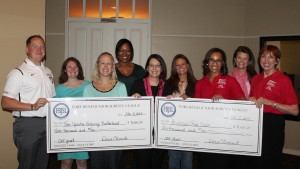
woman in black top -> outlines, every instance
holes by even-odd
[[[116,68],[116,73],[119,81],[123,82],[126,86],[127,91],[129,95],[129,93],[134,82],[135,81],[141,79],[145,76],[145,71],[143,67],[137,64],[133,63],[134,51],[132,43],[127,39],[121,39],[117,42],[115,50],[115,55],[118,61],[115,66]]]
[[[172,88],[165,83],[165,79],[167,74],[166,64],[161,56],[157,54],[151,54],[147,60],[145,68],[146,70],[146,75],[144,79],[138,80],[133,84],[130,94],[135,97],[139,98],[142,96],[166,96],[172,94]],[[162,165],[163,160],[167,150],[159,149],[139,149],[137,150],[133,150],[134,157],[135,163],[135,169],[160,169]]]
[[[196,78],[194,76],[191,64],[186,56],[181,54],[177,54],[172,61],[171,74],[169,78],[166,82],[166,83],[171,85],[173,90],[173,92],[172,96],[168,96],[168,98],[171,97],[180,97],[184,99],[195,96],[194,95],[194,86],[196,82]],[[193,152],[189,151],[182,151],[170,150],[168,151],[169,157],[169,168],[171,169],[175,168],[188,169],[192,169],[192,166]]]

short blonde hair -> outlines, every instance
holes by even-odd
[[[107,55],[111,57],[112,61],[112,67],[111,80],[116,81],[114,82],[118,81],[118,79],[116,73],[115,66],[115,62],[113,56],[108,52],[105,52],[101,53],[97,59],[97,63],[96,61],[93,75],[93,81],[95,81],[99,82],[100,80],[100,72],[98,68],[99,64],[99,60],[105,55]]]

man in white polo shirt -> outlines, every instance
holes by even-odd
[[[13,126],[13,136],[14,142],[18,150],[19,169],[47,169],[48,161],[48,155],[46,151],[46,119],[45,119],[48,109],[44,105],[48,102],[46,98],[52,98],[55,94],[55,88],[53,80],[53,75],[50,69],[44,66],[43,62],[45,58],[45,43],[43,38],[38,35],[33,35],[28,38],[26,42],[26,51],[27,57],[19,67],[14,69],[8,74],[2,97],[1,105],[3,110],[12,111],[13,116],[15,119]]]

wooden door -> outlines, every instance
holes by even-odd
[[[133,62],[144,66],[147,58],[150,53],[149,24],[145,23],[106,23],[84,22],[68,22],[68,33],[66,53],[66,57],[74,57],[78,59],[81,63],[83,67],[86,80],[91,80],[92,75],[96,61],[99,55],[103,52],[110,52],[115,58],[115,46],[119,39],[123,38],[127,38],[132,42],[134,49],[134,57]]]

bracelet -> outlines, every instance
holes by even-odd
[[[276,110],[277,104],[275,101],[273,104],[273,108],[275,108]]]
[[[32,103],[31,105],[31,111],[35,110],[34,109],[34,107]]]

